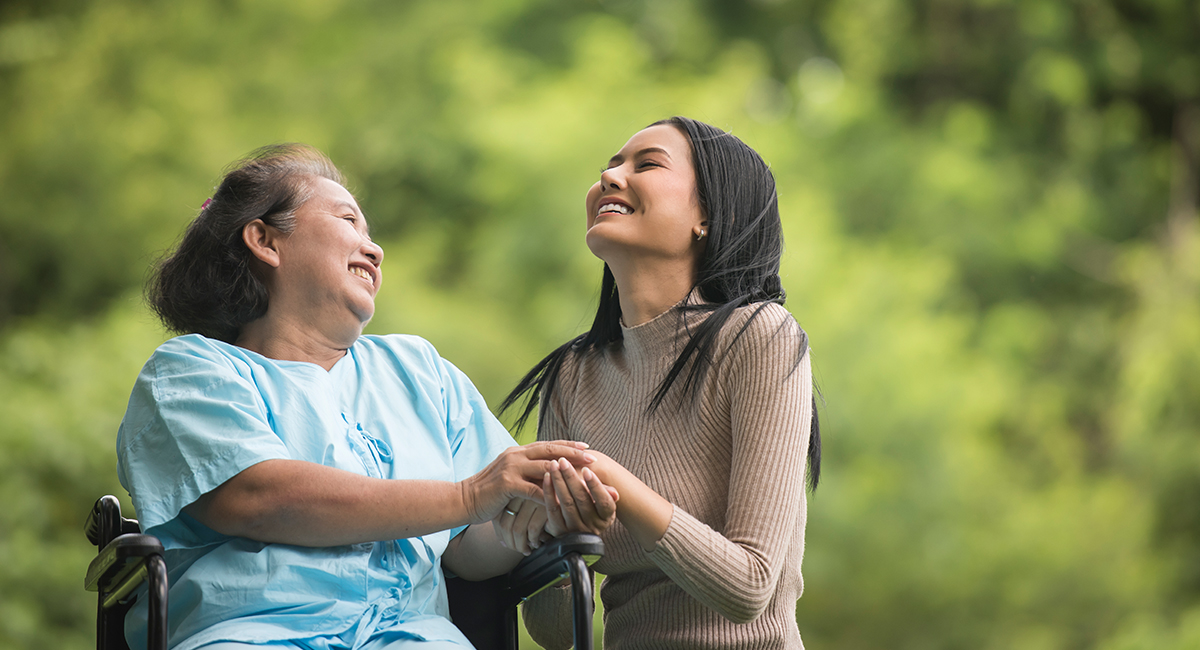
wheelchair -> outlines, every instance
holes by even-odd
[[[518,646],[516,606],[525,599],[567,577],[571,579],[573,634],[575,650],[593,650],[592,622],[593,582],[589,566],[603,555],[603,543],[597,535],[577,533],[564,536],[542,546],[506,575],[479,582],[448,578],[447,589],[452,620],[478,650],[516,650]],[[122,517],[119,502],[114,496],[107,495],[97,500],[84,526],[87,537],[100,551],[90,564],[85,579],[85,589],[98,592],[97,650],[129,650],[124,635],[125,614],[134,602],[133,591],[146,582],[149,613],[148,650],[167,650],[167,628],[168,580],[162,545],[157,538],[141,533],[138,521]]]

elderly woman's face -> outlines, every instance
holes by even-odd
[[[279,251],[280,264],[271,296],[272,304],[280,297],[305,320],[321,325],[353,324],[352,318],[360,329],[374,314],[374,298],[381,285],[383,250],[370,239],[366,221],[353,196],[342,186],[324,177],[313,181],[311,198],[297,210],[294,230],[282,239]],[[285,292],[287,297],[274,295]]]

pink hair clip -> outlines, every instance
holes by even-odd
[[[201,207],[201,211],[203,211],[209,206],[213,199],[209,198],[204,201],[204,202]]]

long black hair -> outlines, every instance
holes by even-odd
[[[251,254],[242,239],[242,229],[257,218],[285,233],[290,233],[295,225],[295,211],[311,198],[311,181],[318,176],[345,185],[343,177],[331,161],[317,149],[303,144],[276,144],[257,149],[227,171],[215,192],[188,227],[177,248],[158,262],[147,285],[147,302],[168,329],[180,334],[197,333],[233,344],[242,327],[266,313],[268,302],[267,288],[251,271]]]
[[[786,297],[778,275],[783,246],[782,233],[774,178],[768,166],[755,151],[731,134],[690,118],[675,116],[649,126],[670,125],[681,131],[690,144],[699,203],[707,222],[708,241],[701,256],[695,286],[702,301],[682,305],[683,310],[709,312],[707,318],[697,325],[647,406],[647,411],[656,411],[682,373],[684,393],[694,398],[713,363],[713,349],[719,332],[738,307],[757,305],[737,335],[743,334],[753,319],[770,303],[784,304]],[[523,426],[542,396],[554,392],[562,364],[568,354],[592,351],[623,339],[618,289],[612,272],[605,263],[597,312],[590,330],[554,350],[527,373],[501,404],[501,413],[527,397],[516,427]],[[809,489],[815,490],[820,478],[821,441],[814,389],[808,460]],[[797,326],[803,340],[793,366],[793,372],[808,350],[807,335]]]

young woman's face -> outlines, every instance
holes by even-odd
[[[689,142],[679,130],[671,125],[655,125],[636,133],[608,163],[599,180],[586,194],[587,244],[593,253],[611,265],[627,258],[674,260],[695,266],[702,246],[696,239],[706,222],[699,204]]]
[[[280,265],[275,280],[294,300],[289,302],[303,311],[305,320],[357,320],[360,326],[368,321],[374,313],[374,298],[382,283],[381,263],[383,258],[383,250],[370,239],[366,221],[354,198],[344,187],[328,179],[319,178],[313,181],[311,198],[295,212],[295,229],[280,242]]]

